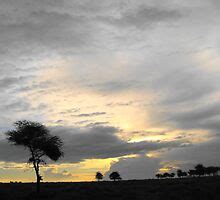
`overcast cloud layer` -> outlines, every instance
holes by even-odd
[[[185,163],[194,164],[200,162],[220,165],[218,157],[220,129],[220,28],[219,24],[220,14],[220,4],[218,0],[186,0],[182,1],[172,0],[141,0],[137,1],[121,0],[84,0],[80,1],[54,0],[0,0],[0,87],[1,91],[0,102],[0,129],[2,133],[11,128],[14,121],[22,119],[37,120],[51,127],[52,133],[59,135],[64,138],[66,155],[61,162],[76,163],[86,159],[99,158],[113,158],[133,154],[142,155],[135,158],[123,158],[111,166],[113,170],[122,169],[124,165],[135,162],[142,170],[143,163],[147,163],[151,158],[145,157],[142,153],[150,153],[159,158],[161,162]],[[2,134],[0,138],[1,161],[24,162],[23,149],[18,150],[19,154],[13,154],[10,146],[6,143]],[[159,167],[152,157],[152,165],[149,174]],[[50,177],[54,172],[48,169],[47,173]],[[128,172],[124,172],[126,177],[130,177]],[[136,178],[134,173],[130,178]],[[136,174],[137,178],[142,174]]]

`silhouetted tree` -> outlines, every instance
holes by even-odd
[[[209,176],[212,174],[213,174],[213,167],[209,166],[210,167],[205,167],[205,174]]]
[[[171,178],[175,177],[175,173],[169,173],[165,172],[164,174],[159,174],[159,173],[155,175],[157,178]]]
[[[120,174],[116,171],[117,172],[112,172],[109,176],[110,179],[115,181],[116,180],[121,180]]]
[[[197,171],[192,169],[191,168],[188,172],[189,176],[196,176],[197,175]]]
[[[43,125],[37,122],[35,122],[23,120],[24,121],[18,121],[14,123],[15,129],[7,132],[6,133],[8,141],[13,144],[23,146],[27,149],[28,149],[30,153],[30,156],[27,162],[33,164],[33,167],[35,171],[36,177],[36,184],[37,192],[40,192],[40,181],[42,180],[42,176],[40,174],[40,165],[42,164],[46,164],[45,160],[43,158],[48,156],[51,160],[56,161],[64,154],[61,150],[62,146],[62,142],[60,138],[59,137],[50,135],[49,130]]]
[[[170,174],[166,172],[163,174],[164,179],[165,178],[171,177],[170,176]]]
[[[181,169],[178,169],[177,171],[177,175],[180,179],[182,177],[182,173],[183,173]]]
[[[158,179],[163,177],[163,175],[158,173],[158,174],[155,175]]]
[[[172,178],[176,177],[175,176],[175,173],[171,173],[170,176]]]
[[[187,176],[187,172],[185,172],[180,169],[177,170],[177,175],[179,178]]]
[[[103,177],[102,173],[98,172],[97,172],[95,177],[97,177],[95,178],[99,181],[103,179]]]
[[[182,177],[186,177],[187,176],[187,172],[182,172]]]
[[[205,167],[201,164],[199,164],[195,166],[196,174],[196,175],[201,176],[205,174]]]
[[[205,167],[205,174],[211,176],[209,175],[213,175],[213,176],[218,174],[218,171],[220,171],[220,168],[219,167],[209,166],[210,167]]]

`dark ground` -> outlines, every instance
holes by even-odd
[[[128,181],[110,182],[106,182],[74,183],[42,183],[42,190],[40,196],[37,196],[35,192],[35,185],[31,183],[25,184],[0,184],[0,200],[32,200],[36,199],[65,200],[92,200],[90,199],[99,200],[120,200],[134,200],[138,199],[151,200],[211,200],[220,200],[220,176],[216,177],[189,178],[177,179],[155,180],[136,180]]]

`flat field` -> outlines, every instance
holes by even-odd
[[[169,200],[220,200],[220,176],[216,177],[187,178],[179,179],[151,180],[134,180],[114,182],[106,181],[101,182],[59,183],[42,183],[40,196],[35,193],[35,184],[31,183],[4,183],[0,184],[0,200],[32,200],[36,199],[65,200],[128,200]]]

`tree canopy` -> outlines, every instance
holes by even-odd
[[[101,172],[97,172],[96,174],[96,178],[98,181],[103,179],[103,174]]]
[[[109,176],[110,179],[115,181],[116,180],[121,180],[121,176],[120,176],[119,172],[115,171],[116,172],[112,172]]]

